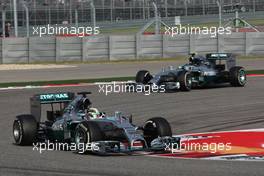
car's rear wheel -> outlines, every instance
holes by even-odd
[[[169,122],[165,119],[161,117],[154,117],[156,118],[152,118],[146,121],[143,127],[143,134],[148,146],[150,146],[152,140],[153,140],[158,137],[168,136],[172,136],[171,126],[170,126]]]
[[[190,72],[186,71],[181,71],[183,72],[179,73],[178,78],[178,80],[180,84],[180,90],[185,91],[190,91],[192,86],[192,77]]]
[[[242,67],[238,67],[238,66],[236,67],[232,67],[229,72],[230,84],[235,87],[241,87],[245,86],[245,85],[247,81],[246,72],[244,68]]]
[[[135,81],[138,83],[147,84],[153,77],[150,73],[149,71],[145,70],[141,70],[137,72]]]
[[[103,136],[101,131],[97,123],[93,122],[89,121],[91,122],[84,121],[77,125],[75,132],[75,142],[77,146],[77,149],[79,153],[85,153],[90,151],[91,153],[92,149],[92,145],[91,147],[92,142],[103,140]]]
[[[33,115],[20,115],[15,118],[18,118],[14,121],[13,126],[13,134],[15,142],[15,144],[20,145],[32,145],[36,138],[37,132],[37,123]]]

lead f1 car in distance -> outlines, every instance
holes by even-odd
[[[181,66],[177,68],[173,68],[171,65],[168,69],[164,69],[153,76],[146,70],[141,70],[137,72],[134,85],[156,85],[159,87],[163,86],[164,90],[176,90],[189,91],[193,88],[198,87],[204,87],[210,85],[226,83],[230,83],[233,87],[243,87],[246,83],[246,72],[244,68],[236,65],[236,61],[235,57],[231,54],[227,53],[210,53],[205,56],[198,56],[195,54],[191,54],[191,57],[189,59],[189,63]]]
[[[124,117],[120,112],[116,112],[114,116],[109,116],[95,108],[91,108],[91,103],[87,96],[88,92],[81,92],[76,95],[71,92],[64,92],[60,93],[42,94],[35,95],[30,98],[31,109],[31,114],[25,115],[18,115],[14,121],[13,126],[13,134],[16,145],[32,145],[32,143],[50,141],[54,142],[73,143],[79,146],[79,144],[89,145],[96,144],[96,150],[88,151],[103,154],[107,153],[130,152],[141,150],[148,151],[164,150],[165,141],[172,141],[177,142],[178,138],[173,138],[170,125],[165,118],[158,117],[152,118],[146,121],[143,126],[137,126],[132,123],[132,117]],[[42,122],[41,120],[42,106],[46,104],[51,105],[51,110],[46,111],[47,117]],[[55,110],[56,105],[60,110]],[[76,148],[80,151],[84,150]]]

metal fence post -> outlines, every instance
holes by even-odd
[[[70,24],[72,24],[72,0],[69,0],[69,19],[70,17],[69,21],[70,19]]]
[[[253,6],[253,11],[255,14],[256,10],[256,0],[252,0]]]
[[[110,0],[110,21],[113,22],[113,9],[114,5],[113,4],[113,0]]]
[[[91,11],[91,20],[93,27],[93,31],[95,29],[96,25],[96,9],[93,1],[90,1]]]
[[[143,0],[142,5],[142,11],[143,9],[142,13],[144,13],[142,15],[144,20],[146,18],[145,7],[145,0]]]
[[[78,26],[78,9],[76,7],[75,12],[75,25],[77,29]]]
[[[27,37],[29,37],[29,12],[28,5],[26,1],[22,1],[22,4],[25,10],[26,14],[26,31],[27,29],[26,33],[27,31]]]
[[[4,39],[6,34],[5,33],[6,28],[5,30],[5,27],[6,13],[5,9],[4,8],[3,6],[2,15],[2,35]]]
[[[184,0],[185,14],[185,16],[188,16],[188,4],[187,0]]]
[[[17,0],[13,0],[14,10],[14,23],[15,33],[15,37],[18,37],[18,26],[17,11]]]
[[[165,0],[165,17],[168,17],[168,4],[167,0]]]
[[[159,23],[160,25],[158,10],[157,4],[153,1],[152,6],[153,4],[155,16],[155,35],[159,34],[160,28]]]
[[[218,6],[219,12],[219,27],[223,26],[222,25],[222,4],[221,0],[218,0],[216,1]]]

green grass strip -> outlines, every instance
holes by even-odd
[[[264,74],[264,70],[250,70],[246,72],[248,73],[246,74]]]
[[[51,85],[55,85],[72,84],[87,83],[104,82],[119,81],[123,81],[134,80],[134,77],[115,77],[113,78],[105,78],[87,79],[81,79],[65,80],[61,80],[45,81],[41,81],[23,82],[18,82],[4,83],[0,83],[0,87],[14,87],[31,86],[38,86]]]

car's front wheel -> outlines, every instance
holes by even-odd
[[[141,70],[137,72],[135,81],[138,83],[147,84],[153,77],[150,73],[149,71],[145,70]]]
[[[96,147],[97,146],[92,146],[92,142],[103,140],[103,136],[101,131],[97,123],[93,122],[89,121],[91,122],[84,121],[77,125],[76,129],[75,130],[75,141],[77,148],[78,153],[84,153],[93,151],[94,147]]]
[[[181,71],[183,72],[179,73],[178,78],[178,80],[180,84],[180,90],[185,91],[190,91],[192,87],[192,77],[190,72],[186,71]]]
[[[36,138],[37,132],[37,123],[35,119],[32,115],[20,115],[15,118],[18,118],[14,121],[13,126],[13,135],[15,142],[15,144],[20,145],[32,145]]]
[[[156,118],[152,118],[146,121],[143,127],[143,134],[148,146],[150,146],[151,141],[158,137],[171,136],[172,136],[172,134],[171,127],[169,123],[165,118],[159,117],[154,117]]]

